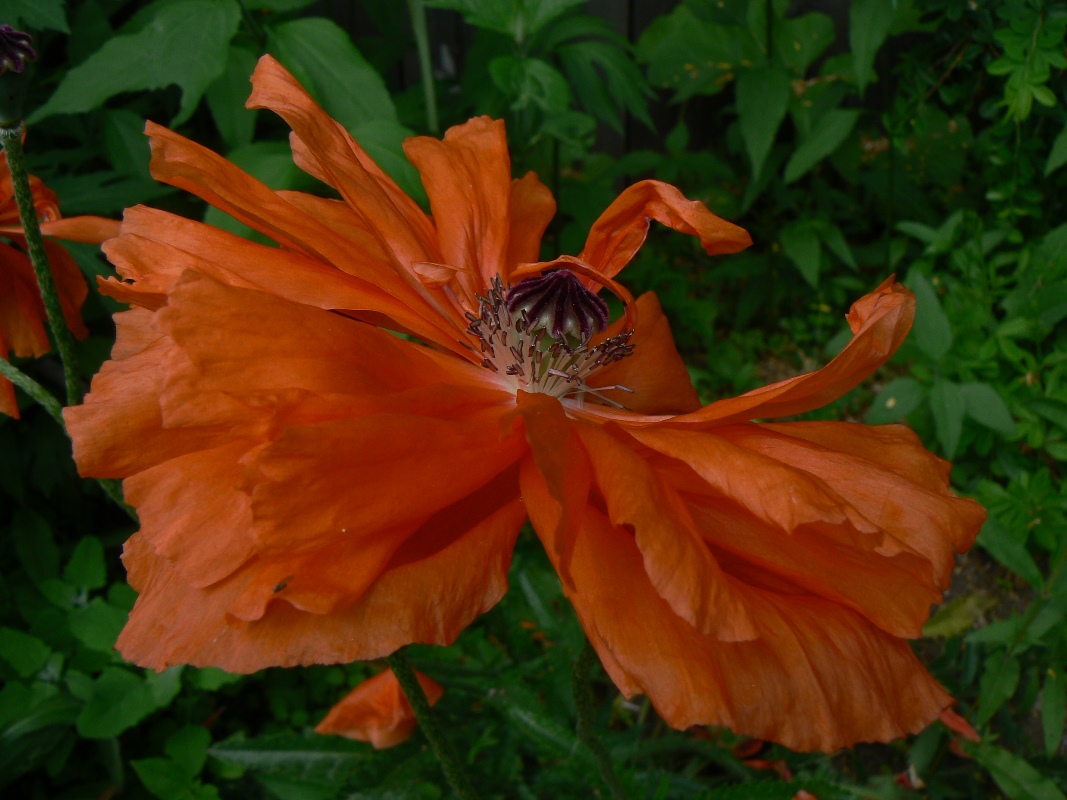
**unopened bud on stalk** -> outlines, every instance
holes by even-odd
[[[17,30],[8,24],[1,24],[0,29],[0,126],[11,126],[19,124],[23,115],[23,103],[28,83],[27,65],[36,62],[37,56],[32,46],[33,39],[30,34]]]

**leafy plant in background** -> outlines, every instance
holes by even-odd
[[[934,726],[910,742],[822,757],[740,742],[719,731],[667,732],[646,704],[621,702],[603,687],[598,718],[633,796],[665,798],[846,798],[951,797],[1062,798],[1067,778],[1063,749],[1067,538],[1062,473],[1067,454],[1067,229],[1063,228],[1067,155],[1063,3],[1034,0],[861,0],[802,13],[785,0],[686,0],[652,22],[632,47],[574,0],[426,1],[433,13],[458,12],[471,27],[471,47],[433,81],[441,126],[480,112],[507,116],[518,167],[537,169],[558,192],[564,220],[550,236],[567,253],[624,179],[655,175],[750,228],[757,245],[731,263],[698,270],[691,243],[653,237],[627,277],[658,292],[706,397],[747,389],[820,363],[847,301],[897,270],[919,299],[916,329],[883,377],[830,410],[874,423],[905,421],[955,464],[955,484],[990,508],[991,518],[921,646],[983,740],[964,744],[944,726]],[[76,479],[63,433],[25,400],[22,422],[0,421],[0,525],[9,544],[0,553],[0,782],[17,796],[230,797],[443,797],[433,759],[417,740],[385,752],[308,731],[367,670],[361,665],[237,676],[188,668],[151,675],[123,664],[110,649],[133,599],[115,558],[132,525],[93,485]],[[308,186],[291,164],[284,129],[243,105],[254,58],[269,49],[410,193],[420,188],[398,145],[406,135],[430,128],[426,86],[399,86],[393,69],[417,37],[405,15],[364,3],[378,30],[357,39],[300,0],[173,0],[145,4],[112,0],[8,0],[0,14],[35,34],[42,59],[30,91],[29,165],[59,193],[64,214],[109,214],[143,201],[196,216],[205,212],[148,178],[145,118],[179,126],[279,190]],[[499,797],[587,797],[590,768],[574,739],[568,669],[581,635],[535,542],[520,538],[508,598],[448,651],[423,650],[411,661],[449,687],[441,705]],[[93,295],[85,308],[93,335],[79,345],[83,379],[94,372],[110,348],[109,302]],[[597,125],[620,130],[629,116],[634,141],[649,126],[648,145],[614,157],[596,148]],[[63,386],[55,361],[18,363],[52,390]],[[90,245],[70,248],[88,277],[110,272]],[[239,222],[209,211],[211,222],[241,232]]]

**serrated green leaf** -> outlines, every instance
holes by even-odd
[[[809,222],[801,221],[789,225],[779,232],[779,242],[784,253],[796,266],[807,282],[813,287],[818,287],[821,259],[821,242],[813,225]]]
[[[3,22],[11,25],[19,30],[28,30],[33,31],[41,29],[56,30],[65,33],[70,33],[66,15],[64,0],[5,0],[3,11]]]
[[[150,23],[135,33],[123,34],[110,39],[101,49],[67,73],[48,102],[29,118],[31,124],[55,114],[82,113],[101,106],[108,99],[121,92],[159,89],[176,84],[182,89],[180,110],[171,125],[179,125],[191,116],[207,87],[221,75],[225,67],[229,42],[235,33],[240,20],[240,10],[236,0],[174,0],[157,7]]]
[[[983,526],[976,543],[981,546],[997,561],[1020,576],[1035,590],[1040,590],[1044,584],[1041,572],[1021,540],[1012,535],[1011,531],[995,518],[990,517]]]
[[[63,576],[65,581],[78,588],[87,590],[98,589],[104,586],[106,582],[106,567],[104,559],[104,551],[101,542],[95,536],[86,536],[79,541],[64,569]]]
[[[1055,664],[1047,669],[1042,689],[1041,702],[1042,723],[1046,756],[1051,759],[1058,752],[1064,733],[1065,719],[1067,719],[1067,675],[1062,664]]]
[[[977,382],[963,383],[960,388],[964,398],[967,415],[984,426],[1008,436],[1015,435],[1015,424],[1006,405],[994,388],[988,384]]]
[[[560,46],[556,53],[575,93],[582,106],[616,130],[622,132],[622,110],[649,126],[653,127],[648,111],[646,98],[649,92],[639,69],[623,49],[611,42],[594,40]]]
[[[809,67],[835,39],[835,30],[833,20],[825,14],[814,12],[797,17],[775,20],[773,38],[779,61],[799,75],[804,75]],[[761,27],[761,32],[767,28]]]
[[[250,144],[253,138],[257,113],[255,109],[246,108],[244,104],[250,92],[250,77],[256,65],[258,55],[250,48],[234,45],[229,48],[224,72],[206,89],[205,98],[220,134],[230,150]]]
[[[853,65],[860,95],[862,96],[868,83],[872,80],[875,55],[888,36],[896,18],[897,4],[888,0],[854,0],[849,4],[850,26],[850,48],[853,58]]]
[[[975,723],[980,726],[986,723],[1000,707],[1012,697],[1018,685],[1021,672],[1019,660],[1003,651],[999,651],[986,658],[980,682],[978,704],[975,713]]]
[[[270,30],[269,43],[271,51],[280,62],[290,70],[333,118],[350,130],[361,124],[376,121],[397,122],[395,106],[381,77],[359,52],[345,31],[330,20],[320,17],[309,17],[284,23]]]
[[[492,60],[489,65],[489,73],[495,85],[508,97],[512,109],[518,111],[534,106],[550,113],[560,113],[567,110],[571,101],[571,92],[568,82],[560,72],[543,60],[534,58],[522,58],[515,56],[503,56]]]
[[[19,676],[28,677],[36,673],[44,667],[51,654],[51,650],[43,641],[25,632],[2,626],[0,630],[0,657],[11,665]]]
[[[936,293],[925,275],[913,269],[904,284],[916,295],[916,315],[911,334],[916,345],[931,359],[938,360],[947,354],[951,348],[953,339],[951,326]]]
[[[920,407],[926,395],[923,385],[919,382],[912,378],[902,377],[893,380],[881,391],[872,404],[866,419],[867,424],[876,425],[890,423],[902,419]]]
[[[1064,794],[1049,777],[1044,776],[1022,758],[994,745],[983,743],[964,743],[964,750],[973,756],[978,763],[987,770],[999,787],[1010,800],[1067,800]]]
[[[930,391],[929,400],[938,438],[946,458],[952,459],[955,455],[962,429],[962,425],[966,409],[965,401],[960,386],[948,380],[937,380]]]
[[[809,136],[797,147],[786,166],[784,180],[786,184],[793,182],[801,177],[841,146],[851,133],[855,126],[860,112],[855,110],[833,109],[820,117],[815,123]]]
[[[777,69],[754,69],[741,72],[737,80],[736,95],[740,129],[753,170],[753,180],[758,180],[764,164],[773,144],[777,132],[786,114],[792,92],[791,78],[784,72]]]

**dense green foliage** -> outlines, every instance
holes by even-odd
[[[654,175],[749,229],[756,244],[743,254],[708,260],[688,237],[654,235],[623,277],[633,291],[657,290],[705,400],[750,389],[823,363],[848,337],[842,317],[849,303],[895,271],[918,296],[918,318],[909,341],[873,382],[813,416],[911,424],[930,448],[955,461],[954,484],[991,511],[976,550],[964,558],[948,602],[933,616],[918,650],[983,739],[966,744],[939,723],[910,740],[823,756],[766,746],[750,764],[732,734],[718,730],[670,731],[644,701],[624,702],[606,679],[597,684],[600,727],[633,798],[791,798],[803,789],[820,800],[905,797],[1064,800],[1067,781],[1064,735],[1067,647],[1067,497],[1061,480],[1067,453],[1067,4],[1042,0],[870,0],[823,4],[847,14],[795,13],[787,0],[684,0],[629,43],[575,0],[413,0],[413,13],[460,14],[470,27],[470,47],[428,85],[394,86],[400,62],[418,49],[404,4],[362,2],[368,25],[355,40],[332,20],[308,14],[309,0],[3,0],[0,20],[32,31],[40,54],[27,105],[29,166],[59,194],[64,213],[115,215],[141,202],[204,218],[205,209],[148,176],[144,119],[169,124],[278,188],[314,188],[291,163],[284,125],[270,115],[243,109],[257,55],[272,52],[408,191],[422,197],[417,175],[399,150],[403,137],[486,113],[507,119],[516,172],[535,168],[558,195],[561,212],[546,241],[546,255],[578,252],[589,224],[628,181]],[[78,480],[64,432],[24,396],[24,419],[0,424],[0,792],[24,798],[435,798],[449,796],[422,736],[388,752],[309,732],[326,710],[375,665],[274,670],[246,677],[184,667],[152,675],[124,663],[111,648],[134,598],[117,557],[134,524],[93,483]],[[575,738],[570,668],[582,634],[534,537],[523,535],[516,551],[508,597],[447,649],[411,648],[411,661],[448,687],[439,708],[483,791],[489,796],[587,798],[597,789],[595,765]],[[84,311],[94,334],[79,346],[86,380],[108,355],[115,304],[93,293]],[[597,139],[628,124],[663,146],[607,156]],[[63,375],[52,357],[16,364],[61,396]],[[89,278],[110,270],[92,246],[71,247]],[[225,214],[209,210],[208,222],[250,234]]]

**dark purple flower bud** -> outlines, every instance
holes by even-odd
[[[27,64],[35,62],[38,58],[32,46],[33,37],[27,33],[19,31],[8,24],[1,24],[0,29],[0,76],[9,70],[18,73],[24,72]]]
[[[580,339],[583,343],[588,341],[594,333],[604,329],[608,322],[608,307],[605,301],[584,286],[576,274],[566,269],[561,269],[523,280],[508,290],[507,299],[508,310],[512,313],[526,312],[528,331],[542,329],[555,339],[562,340],[568,336]]]

